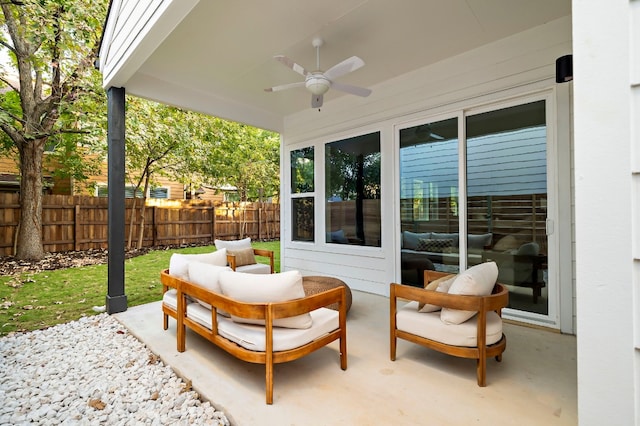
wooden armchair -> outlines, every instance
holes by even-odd
[[[237,266],[237,255],[232,253],[227,253],[227,259],[229,266],[232,270],[240,272],[257,273],[269,273],[273,274],[275,272],[274,267],[274,252],[269,250],[259,249],[253,248],[253,252],[254,256],[258,256],[265,257],[269,258],[269,272],[267,272],[267,265],[261,263],[249,264]]]
[[[496,283],[490,295],[484,296],[472,296],[452,294],[393,283],[390,289],[390,360],[396,361],[396,343],[399,338],[454,356],[477,360],[477,386],[486,387],[486,357],[494,357],[499,362],[506,347],[506,338],[502,331],[501,309],[508,305],[508,292],[503,285]],[[478,312],[472,318],[459,324],[446,324],[441,320],[439,311],[429,313],[419,312],[418,303],[423,303],[460,310]],[[428,270],[424,271],[424,282],[429,283],[448,274]],[[398,299],[410,300],[410,302],[398,309]]]
[[[227,249],[227,258],[229,267],[234,271],[259,274],[274,274],[274,252],[269,250],[259,249],[252,248],[250,238],[245,238],[240,240],[222,240],[216,239],[214,242],[217,250],[223,249]],[[255,256],[265,257],[269,258],[269,265],[256,262]]]

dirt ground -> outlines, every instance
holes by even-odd
[[[55,253],[46,253],[44,258],[39,261],[21,260],[8,256],[0,256],[0,276],[10,276],[26,272],[39,272],[47,270],[51,270],[107,263],[108,253],[106,249],[100,250],[74,251]],[[149,252],[153,248],[145,248],[138,250],[132,250],[126,251],[125,256],[127,258],[138,256]]]

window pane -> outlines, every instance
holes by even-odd
[[[400,130],[400,208],[402,239],[401,264],[402,283],[411,285],[422,286],[424,269],[454,272],[459,271],[458,216],[458,151],[457,118],[431,123],[427,123]]]
[[[292,241],[314,241],[314,201],[313,197],[305,197],[301,198],[296,198],[292,199]]]
[[[326,232],[325,239],[326,243],[348,244],[380,247],[381,242],[380,197],[380,133],[376,132],[327,144],[325,150],[326,182]]]
[[[314,191],[314,147],[308,147],[302,149],[291,151],[290,155],[291,169],[291,193],[306,193]]]
[[[156,187],[158,188],[152,188],[150,191],[150,198],[163,199],[167,199],[168,197],[168,188],[160,187]]]

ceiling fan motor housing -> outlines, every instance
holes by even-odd
[[[332,83],[324,76],[322,72],[313,72],[308,74],[305,80],[305,85],[307,89],[315,95],[322,95],[328,91]]]

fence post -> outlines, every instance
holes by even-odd
[[[158,234],[156,223],[157,225],[157,206],[153,205],[152,220],[152,246],[155,247],[157,246],[157,232]]]
[[[214,242],[216,238],[216,206],[214,201],[211,201],[212,218],[211,219],[211,242]]]
[[[260,201],[258,204],[258,240],[261,241],[262,239],[262,216],[263,218],[262,211],[262,204]]]
[[[75,206],[74,225],[74,250],[79,252],[80,248],[80,234],[81,236],[80,229],[81,225],[80,220],[81,219],[80,214],[81,209],[80,205],[76,204]]]

